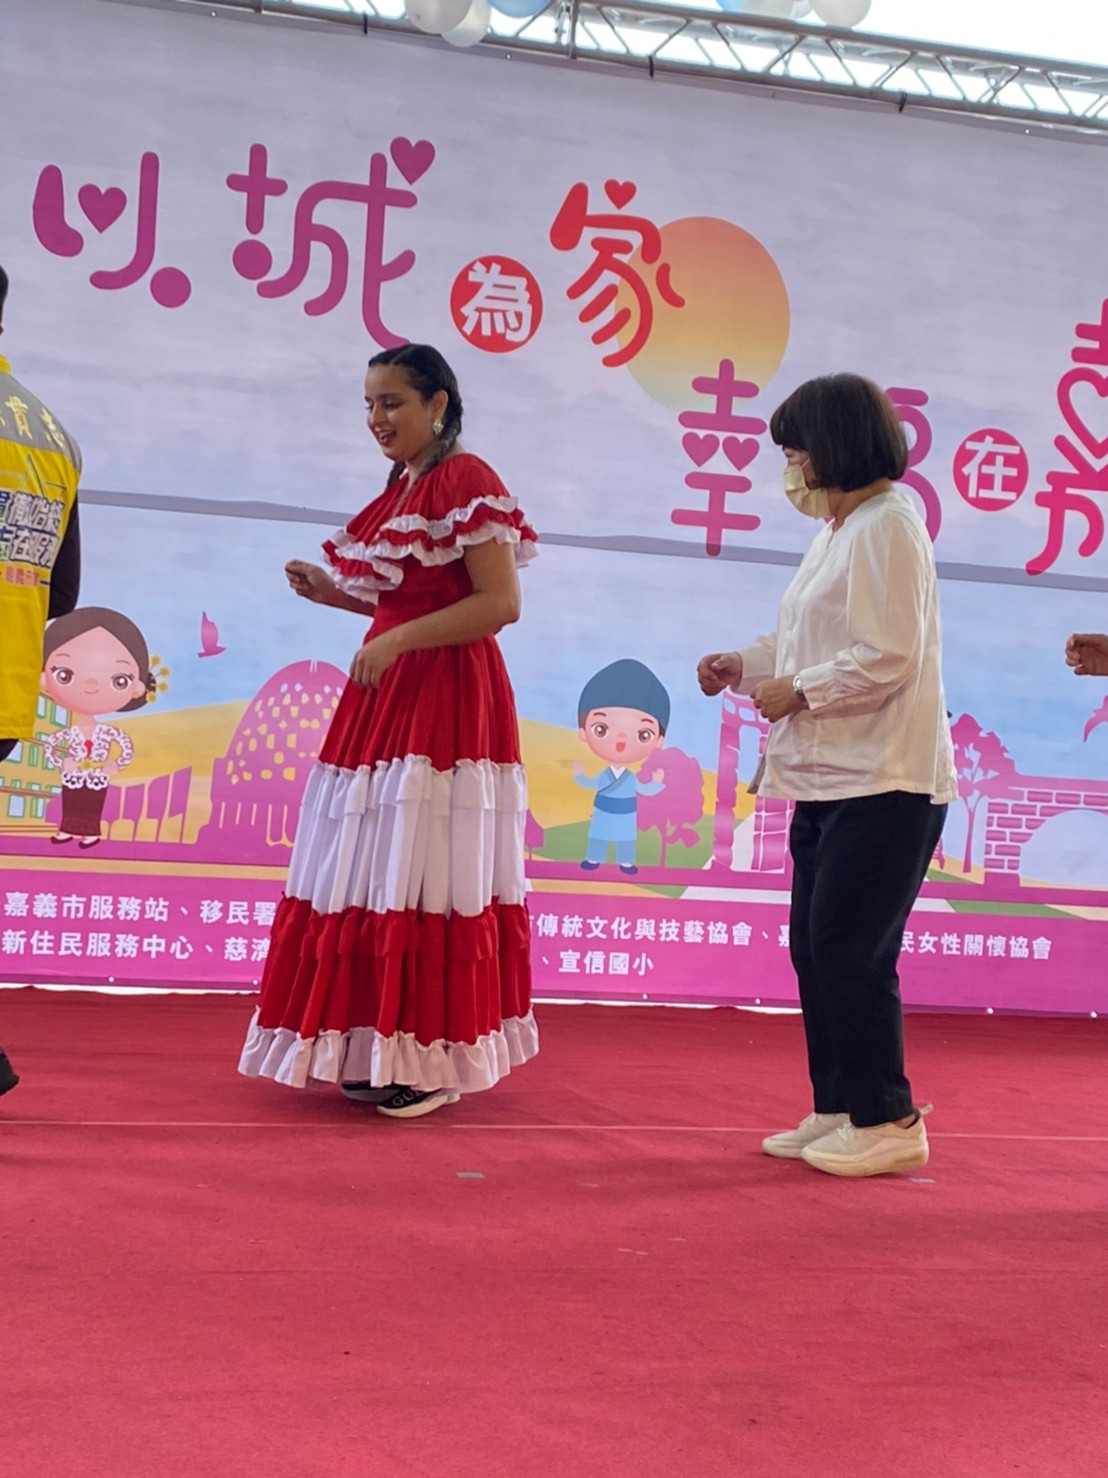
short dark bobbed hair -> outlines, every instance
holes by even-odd
[[[0,324],[2,324],[3,314],[5,304],[9,289],[9,279],[7,274],[3,267],[0,267]]]
[[[883,479],[898,480],[908,465],[909,447],[896,409],[888,397],[871,379],[845,372],[815,378],[801,385],[774,411],[770,421],[771,438],[778,446],[806,452],[821,486],[850,491]]]

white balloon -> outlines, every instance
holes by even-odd
[[[443,39],[455,47],[464,48],[478,44],[488,32],[491,18],[491,9],[489,0],[473,0],[462,22],[451,30],[443,32]]]
[[[417,29],[430,34],[442,34],[457,27],[464,19],[470,7],[470,0],[405,0],[406,16]]]
[[[827,24],[847,28],[855,26],[865,19],[871,7],[871,0],[811,0],[812,6],[817,16]]]

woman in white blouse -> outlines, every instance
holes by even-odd
[[[902,1015],[897,967],[904,929],[957,788],[941,673],[941,638],[933,553],[925,526],[906,495],[893,486],[907,466],[908,447],[894,407],[874,383],[853,374],[836,374],[804,383],[773,414],[770,434],[786,454],[785,490],[797,509],[823,523],[781,602],[777,630],[739,651],[705,656],[697,668],[700,688],[711,697],[727,687],[748,694],[772,726],[755,784],[761,794],[795,801],[789,841],[794,866],[789,941],[803,1012],[815,1108],[796,1128],[764,1140],[765,1152],[842,1176],[867,1176],[924,1165],[929,1155],[926,1131],[904,1072]]]

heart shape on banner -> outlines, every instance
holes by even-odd
[[[718,451],[720,444],[719,438],[714,435],[700,435],[689,431],[682,437],[682,446],[686,453],[697,467],[703,467]]]
[[[1108,435],[1097,437],[1073,402],[1073,389],[1080,384],[1088,385],[1102,401],[1108,398],[1108,375],[1086,368],[1078,368],[1070,371],[1063,377],[1058,386],[1058,403],[1067,424],[1084,447],[1099,461],[1108,458]],[[1104,416],[1104,424],[1108,428],[1108,404],[1100,408]]]
[[[126,207],[127,199],[125,192],[116,186],[103,190],[94,185],[83,185],[78,192],[78,200],[82,210],[90,223],[98,233],[102,233],[117,221]]]
[[[621,182],[614,180],[607,180],[603,188],[609,200],[616,209],[621,209],[629,203],[637,193],[637,186],[632,182]]]
[[[390,152],[394,163],[409,184],[414,184],[424,175],[434,162],[436,155],[435,147],[430,141],[424,140],[414,142],[405,138],[398,138],[391,141]]]
[[[734,468],[741,472],[752,462],[759,450],[759,444],[756,438],[750,437],[741,438],[733,436],[727,436],[723,442],[723,451]]]

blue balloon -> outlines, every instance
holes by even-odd
[[[547,8],[550,0],[489,0],[494,9],[509,17],[518,19],[534,17]]]

